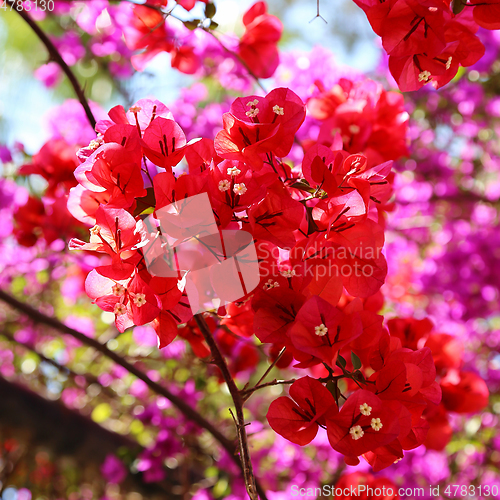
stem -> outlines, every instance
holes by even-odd
[[[57,49],[52,42],[40,27],[33,20],[26,11],[15,9],[18,13],[32,29],[45,46],[49,54],[51,60],[58,64],[69,80],[81,104],[85,111],[88,120],[93,129],[95,129],[96,121],[88,102],[78,81],[71,69],[66,63]],[[11,0],[7,0],[7,2],[10,6],[15,8],[15,3]]]
[[[256,481],[251,462],[245,425],[243,411],[243,398],[233,379],[226,362],[219,349],[211,333],[207,324],[201,314],[197,314],[194,318],[212,354],[214,364],[216,364],[220,370],[226,383],[234,403],[236,413],[236,417],[231,413],[236,425],[240,450],[240,455],[247,492],[251,500],[258,500],[258,493],[262,499],[266,500],[264,492],[257,490]]]
[[[257,384],[253,387],[249,389],[243,390],[241,392],[245,401],[249,398],[252,393],[262,388],[279,385],[286,385],[293,384],[296,380],[297,379],[284,380],[280,380],[274,379],[273,381],[261,384]]]
[[[3,330],[0,335],[4,337],[9,341],[16,344],[33,353],[42,361],[53,366],[61,373],[65,375],[70,375],[74,379],[78,377],[84,377],[88,384],[97,384],[101,389],[104,394],[111,398],[115,398],[115,394],[107,387],[102,385],[97,378],[88,373],[82,374],[77,373],[68,367],[59,363],[52,359],[47,357],[38,351],[33,347],[23,342],[17,341],[13,336]]]
[[[253,389],[256,389],[266,377],[275,366],[277,363],[281,358],[285,352],[286,348],[287,347],[283,347],[276,358],[261,377],[258,381],[253,388],[249,389],[248,390],[246,385],[241,393],[242,392],[246,392],[245,393],[249,392],[251,395]],[[246,400],[248,398],[245,398],[245,402]]]

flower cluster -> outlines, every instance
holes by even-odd
[[[381,37],[383,47],[389,56],[389,66],[391,73],[402,91],[417,90],[430,81],[436,89],[446,85],[457,73],[460,66],[467,67],[476,63],[485,54],[485,48],[476,34],[479,26],[488,29],[496,29],[500,28],[499,5],[497,1],[467,3],[457,11],[452,9],[449,1],[425,0],[386,0],[381,2],[373,0],[355,0],[356,4],[364,11],[375,33]]]
[[[391,161],[371,166],[366,156],[344,151],[342,138],[336,137],[331,148],[319,143],[309,146],[300,166],[292,168],[284,161],[305,118],[305,105],[295,93],[285,88],[277,88],[264,97],[254,96],[236,99],[223,117],[223,128],[215,138],[187,141],[183,131],[164,104],[144,98],[126,111],[120,106],[111,109],[109,119],[97,123],[98,138],[77,153],[81,163],[74,172],[79,184],[70,191],[69,207],[75,218],[92,225],[89,243],[73,238],[69,247],[107,254],[107,258],[86,277],[86,293],[104,310],[114,313],[117,328],[122,331],[131,326],[152,323],[163,347],[181,334],[201,357],[209,354],[192,319],[183,279],[152,274],[145,263],[146,248],[160,235],[155,228],[144,225],[142,216],[200,193],[208,194],[219,230],[240,228],[250,233],[255,241],[260,265],[260,284],[240,300],[218,311],[220,323],[240,335],[251,336],[250,324],[259,341],[272,344],[272,352],[287,349],[284,367],[295,358],[298,368],[328,371],[321,381],[306,376],[293,384],[290,390],[296,404],[283,397],[272,404],[267,418],[277,432],[299,444],[309,443],[320,425],[326,426],[331,446],[345,455],[348,463],[355,464],[363,454],[377,470],[403,457],[403,449],[413,448],[423,443],[427,428],[421,417],[428,403],[439,403],[440,394],[429,349],[406,350],[383,330],[379,299],[374,299],[388,272],[382,250],[384,240],[382,216],[392,193]],[[258,362],[252,347],[238,346],[242,355],[232,354],[235,373]],[[328,384],[347,379],[356,389],[339,410],[339,397],[346,397]],[[225,342],[222,333],[215,334],[231,353],[234,342]],[[183,241],[182,231],[174,228],[175,246]],[[348,357],[352,351],[352,373],[341,353]]]

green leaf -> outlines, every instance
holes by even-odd
[[[339,394],[339,390],[335,381],[330,380],[326,383],[326,387],[333,396],[337,404],[338,404]]]
[[[216,22],[212,20],[210,24],[209,29],[214,30],[212,29],[216,29],[219,25]]]
[[[351,359],[354,369],[357,370],[361,368],[362,364],[360,358],[353,352],[351,352]]]
[[[190,21],[185,21],[183,22],[184,26],[191,30],[195,30],[199,26],[201,21],[199,20],[192,20]]]
[[[205,7],[205,14],[206,18],[208,18],[212,19],[214,16],[216,12],[216,8],[215,4],[211,3],[207,3]]]
[[[133,213],[133,217],[144,213],[152,213],[156,204],[155,196],[154,192],[154,188],[150,187],[146,189],[147,193],[146,196],[136,199],[136,207]]]
[[[338,366],[345,369],[346,365],[346,360],[340,355],[338,355],[337,362],[336,361],[337,366]]]

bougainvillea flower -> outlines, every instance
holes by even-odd
[[[100,275],[97,270],[93,270],[87,277],[85,284],[85,289],[89,297],[93,299],[98,306],[105,311],[112,312],[115,314],[115,322],[117,327],[120,332],[133,325],[143,325],[148,323],[157,317],[160,311],[160,302],[149,286],[137,275],[130,279],[124,280],[115,280]]]
[[[157,100],[147,99],[140,99],[127,111],[120,105],[113,107],[108,114],[111,120],[98,120],[95,130],[99,133],[104,134],[108,128],[116,124],[128,125],[129,124],[136,126],[142,133],[151,123],[157,117],[161,117],[166,119],[173,120],[173,116],[169,109],[164,104]]]
[[[270,159],[271,152],[278,157],[284,157],[289,153],[294,141],[294,135],[305,119],[305,105],[296,94],[287,88],[279,88],[270,92],[266,97],[252,96],[236,99],[232,104],[229,112],[223,115],[224,130],[217,133],[215,140],[215,149],[218,155],[224,159],[247,161],[257,168],[261,168],[263,163],[262,155],[267,154]]]
[[[317,434],[319,425],[325,425],[325,415],[333,416],[339,411],[332,395],[319,381],[307,376],[296,380],[290,387],[289,391],[290,397],[281,397],[271,403],[267,415],[267,419],[273,430],[290,441],[303,446],[312,441]]]
[[[434,333],[428,337],[425,346],[431,349],[436,369],[441,370],[451,368],[461,368],[463,353],[464,349],[463,345],[458,338],[448,334],[440,334]]]
[[[446,4],[439,0],[426,0],[422,1],[412,0],[398,0],[393,6],[381,26],[382,45],[389,55],[395,57],[404,57],[419,53],[425,53],[430,57],[440,54],[446,45],[443,27],[452,17],[452,12]]]
[[[260,78],[270,78],[274,73],[279,64],[279,54],[277,45],[281,37],[283,26],[280,20],[276,17],[267,13],[267,6],[265,2],[259,1],[250,7],[243,17],[243,23],[245,26],[245,31],[239,43],[238,50],[239,55],[256,76]]]
[[[151,123],[144,132],[142,140],[146,157],[160,167],[168,169],[178,164],[184,156],[184,148],[187,144],[185,135],[181,128],[175,121],[157,117]]]
[[[336,416],[328,415],[326,423],[329,442],[334,449],[346,456],[348,460],[352,460],[361,455],[372,450],[390,443],[397,438],[400,432],[400,426],[398,416],[377,396],[367,390],[356,390],[346,401]]]
[[[137,223],[133,216],[128,212],[122,209],[116,209],[105,206],[100,206],[96,212],[96,225],[90,229],[90,241],[87,243],[75,238],[70,241],[69,246],[71,250],[81,249],[107,253],[116,261],[118,257],[125,260],[135,254],[135,248],[141,242],[141,237],[138,231],[136,231]]]
[[[73,173],[78,165],[78,162],[75,154],[77,148],[73,145],[68,144],[64,139],[55,139],[47,142],[33,157],[32,163],[22,166],[19,170],[19,174],[24,175],[36,174],[42,176],[48,183],[46,196],[54,196],[57,190],[65,189],[65,192],[75,185],[75,179]]]
[[[496,30],[500,29],[500,4],[499,0],[471,0],[466,6],[474,5],[473,13],[474,21],[480,26],[486,29],[492,30]]]
[[[354,495],[350,495],[352,491],[356,492],[356,497],[360,500],[397,500],[400,498],[398,494],[398,489],[392,481],[384,477],[377,476],[364,472],[355,472],[342,475],[335,486],[335,490],[339,489],[342,492],[341,495],[335,495],[336,500],[351,500]],[[380,490],[381,494],[374,494]]]
[[[324,362],[334,369],[340,349],[362,334],[362,324],[358,315],[347,315],[323,299],[317,296],[313,296],[304,304],[298,313],[295,321],[289,332],[290,339],[296,349],[316,357],[318,362]]]
[[[480,411],[488,405],[489,395],[489,390],[484,380],[476,374],[470,371],[462,371],[450,370],[446,377],[440,382],[443,396],[443,404],[447,410],[459,413],[474,413]]]
[[[290,248],[295,245],[296,239],[293,233],[299,226],[304,214],[304,208],[302,204],[292,198],[280,181],[268,188],[267,195],[260,203],[256,204],[249,208],[248,214],[251,231],[255,238],[265,240],[275,244],[283,248]]]

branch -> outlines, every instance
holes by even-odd
[[[281,358],[284,354],[286,350],[286,347],[283,347],[276,358],[260,378],[253,388],[247,389],[248,383],[241,392],[244,396],[243,397],[244,402],[250,397],[254,390],[264,386],[260,384],[267,376],[276,365]]]
[[[96,121],[88,102],[78,81],[71,69],[66,63],[57,49],[49,38],[33,19],[24,10],[20,10],[15,9],[18,13],[32,29],[45,46],[49,54],[51,60],[58,64],[69,80],[79,100],[85,111],[88,120],[93,129],[95,129]],[[11,0],[7,0],[7,2],[10,6],[15,8],[15,2]]]
[[[187,418],[208,431],[223,447],[233,459],[238,466],[242,468],[242,464],[234,454],[234,443],[215,428],[213,424],[208,421],[182,399],[164,387],[153,381],[145,374],[133,365],[114,352],[110,350],[104,345],[93,339],[67,326],[56,319],[46,315],[26,304],[20,301],[0,289],[0,299],[18,311],[27,316],[34,322],[46,325],[62,333],[67,334],[75,338],[84,344],[95,349],[113,361],[144,382],[154,392],[166,398],[174,404]]]
[[[206,322],[201,314],[196,314],[194,318],[206,342],[210,349],[214,364],[216,364],[220,370],[227,385],[235,406],[236,418],[231,411],[237,429],[241,460],[247,492],[251,500],[258,500],[258,494],[263,500],[267,500],[265,493],[257,482],[252,468],[243,412],[243,398],[233,379],[226,362],[219,349],[212,335]]]
[[[247,389],[241,391],[244,401],[246,401],[250,396],[253,392],[262,388],[279,385],[286,385],[293,384],[296,380],[297,379],[284,380],[280,380],[274,379],[273,381],[261,384],[258,384],[251,388]]]
[[[69,375],[74,379],[77,377],[84,377],[89,385],[96,384],[100,387],[104,394],[113,399],[116,397],[116,394],[107,387],[102,385],[97,378],[92,375],[87,373],[83,374],[78,374],[68,367],[59,363],[52,359],[47,357],[38,351],[33,347],[26,343],[17,341],[13,336],[3,330],[0,335],[4,337],[9,341],[23,347],[24,348],[33,353],[40,358],[40,360],[55,367],[59,372],[65,375]]]

